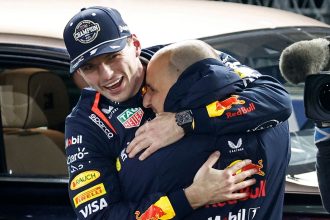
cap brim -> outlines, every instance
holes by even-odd
[[[118,40],[104,43],[96,47],[94,47],[86,51],[82,54],[71,61],[70,66],[70,74],[72,74],[84,64],[90,60],[100,55],[108,53],[112,53],[120,51],[125,48],[125,47],[127,43],[127,37],[119,39]]]

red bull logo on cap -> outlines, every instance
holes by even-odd
[[[167,196],[163,196],[155,203],[150,206],[146,211],[141,214],[141,212],[140,211],[136,211],[135,214],[137,220],[156,220],[160,219],[163,220],[167,219],[171,219],[176,216],[173,208]]]
[[[239,96],[237,95],[232,95],[232,96],[222,101],[216,101],[206,106],[206,107],[209,117],[218,117],[222,115],[226,110],[231,109],[233,105],[241,105],[245,103],[245,101],[243,100],[239,100]]]

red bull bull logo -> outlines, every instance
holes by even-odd
[[[155,203],[150,206],[146,211],[141,214],[141,212],[140,211],[136,211],[135,214],[137,220],[156,220],[160,219],[163,220],[167,219],[171,219],[176,216],[173,208],[167,196],[163,196]]]
[[[137,220],[158,220],[158,219],[166,214],[161,208],[155,205],[151,205],[144,213],[140,215],[140,211],[136,211],[135,213],[136,217]]]
[[[263,161],[262,159],[258,160],[258,164],[254,164],[252,163],[245,166],[241,169],[237,170],[235,174],[232,175],[240,174],[239,173],[241,172],[253,169],[256,169],[257,171],[256,175],[257,174],[261,176],[265,176],[265,173],[261,170],[263,167]],[[227,167],[231,167],[235,164],[243,160],[237,160],[233,162]]]
[[[252,169],[256,169],[257,171],[256,175],[257,174],[261,176],[265,176],[265,173],[261,170],[263,167],[263,160],[258,160],[258,164],[254,164],[252,163],[245,166],[240,170],[243,171],[244,171]]]
[[[239,100],[239,96],[237,95],[232,95],[232,96],[222,101],[217,101],[210,104],[206,106],[209,116],[210,117],[218,117],[222,115],[226,110],[231,109],[233,105],[241,105],[245,103],[245,101],[243,100]]]

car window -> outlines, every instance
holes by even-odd
[[[291,139],[291,158],[288,170],[288,176],[287,181],[293,181],[299,184],[313,186],[315,191],[317,191],[317,181],[315,172],[316,152],[317,150],[314,144],[314,123],[306,118],[304,108],[303,98],[304,84],[294,85],[286,82],[282,76],[279,69],[279,59],[282,51],[288,46],[295,42],[303,40],[308,40],[329,35],[330,30],[326,28],[315,27],[297,28],[289,28],[271,29],[243,32],[205,38],[204,40],[212,45],[217,49],[233,56],[242,63],[256,69],[263,74],[270,75],[279,80],[285,87],[289,93],[292,99],[293,108],[293,112],[289,120]]]
[[[37,48],[30,48],[31,53],[28,59],[22,59],[22,53],[12,52],[11,56],[0,57],[0,98],[2,130],[1,138],[2,142],[0,152],[3,163],[1,163],[1,176],[9,176],[46,177],[50,176],[63,177],[68,177],[66,161],[64,133],[65,119],[77,101],[81,90],[74,85],[68,74],[68,65],[55,63],[58,59],[49,57],[48,55],[40,59],[43,55],[34,53]]]

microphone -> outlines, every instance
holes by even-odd
[[[289,82],[296,84],[304,82],[307,75],[316,74],[321,71],[325,71],[330,70],[330,42],[323,38],[316,38],[318,39],[300,41],[292,44],[283,50],[280,57],[279,64],[280,71],[283,77]]]

